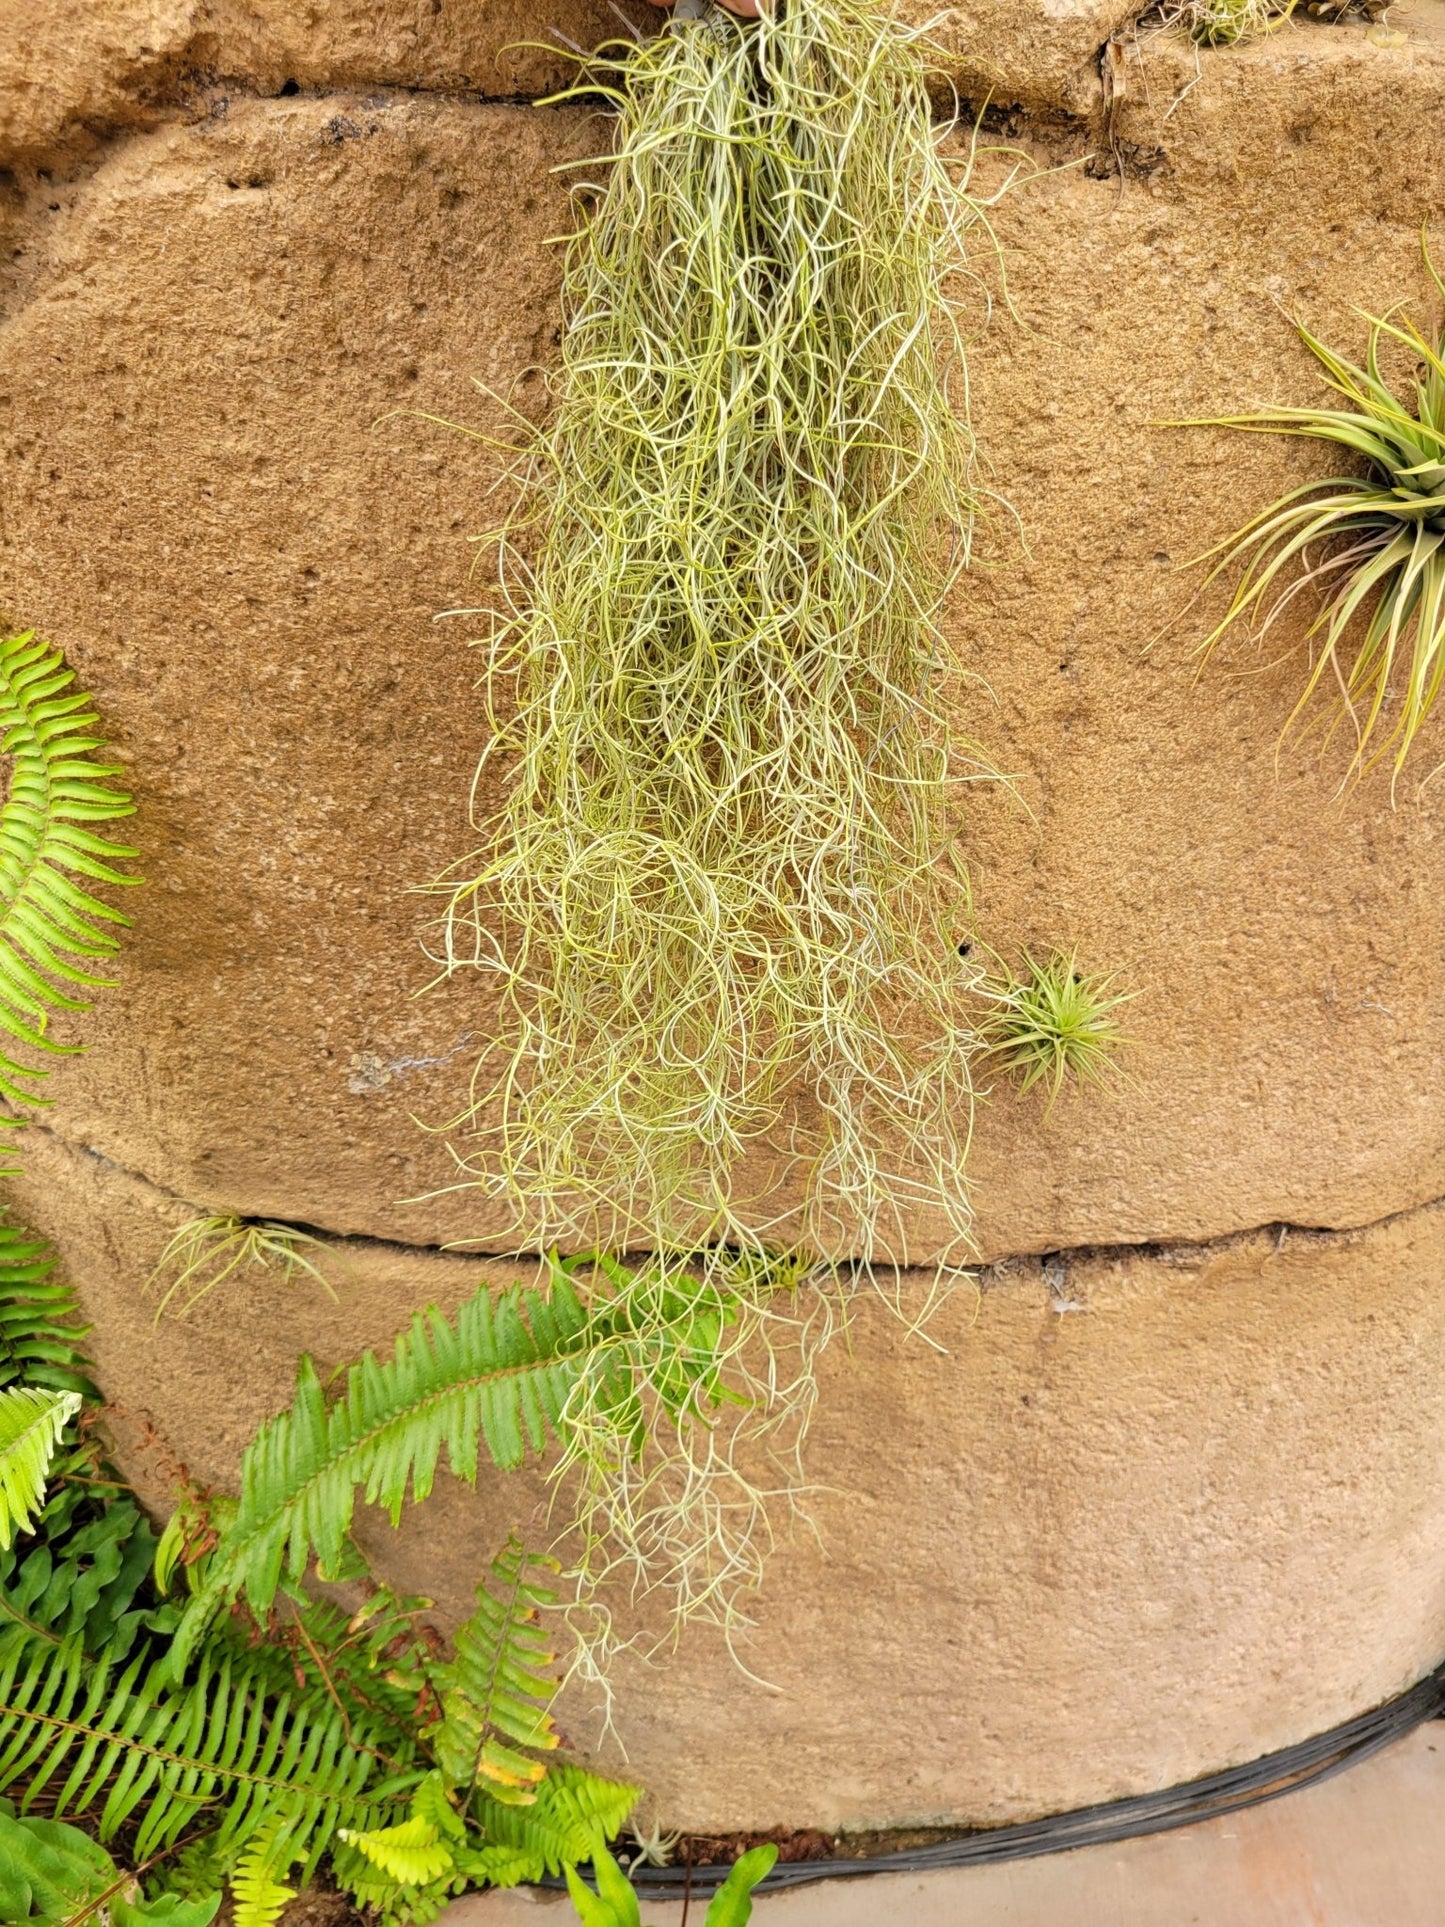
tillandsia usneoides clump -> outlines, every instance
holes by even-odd
[[[973,1106],[966,980],[944,912],[960,898],[953,848],[960,783],[982,767],[947,731],[952,665],[935,618],[967,554],[976,496],[955,278],[984,205],[968,192],[969,146],[934,124],[921,45],[872,0],[809,0],[746,23],[716,9],[621,51],[584,83],[616,106],[616,140],[604,181],[567,245],[556,408],[519,457],[519,504],[495,540],[496,615],[489,662],[496,732],[478,778],[480,849],[451,875],[446,960],[495,969],[503,993],[497,1045],[478,1065],[460,1151],[468,1175],[511,1200],[533,1236],[658,1249],[777,1244],[776,1198],[799,1184],[807,1202],[786,1235],[826,1257],[901,1256],[915,1209],[940,1211],[961,1251],[970,1225],[964,1172]]]

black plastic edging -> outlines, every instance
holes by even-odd
[[[971,1832],[927,1846],[863,1858],[837,1858],[780,1863],[756,1891],[765,1894],[821,1881],[886,1873],[919,1873],[1037,1856],[1115,1842],[1185,1826],[1258,1805],[1329,1778],[1398,1740],[1429,1719],[1445,1716],[1445,1671],[1444,1667],[1396,1699],[1313,1738],[1250,1762],[1173,1788],[1086,1807],[1036,1821]],[[686,1868],[637,1867],[630,1877],[641,1895],[656,1899],[681,1899],[687,1891],[704,1899],[721,1885],[730,1870],[725,1864]]]

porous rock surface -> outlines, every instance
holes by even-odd
[[[707,1830],[1010,1821],[1172,1784],[1301,1740],[1405,1689],[1440,1656],[1445,1585],[1442,1483],[1445,1208],[1430,1205],[1356,1234],[1258,1231],[1211,1244],[1013,1260],[955,1292],[918,1338],[866,1293],[855,1304],[850,1338],[823,1353],[818,1410],[807,1452],[809,1525],[781,1532],[736,1663],[716,1631],[697,1628],[650,1663],[627,1658],[615,1669],[615,1734],[599,1746],[600,1708],[584,1691],[569,1694],[560,1717],[572,1741],[643,1784],[664,1824]],[[18,1198],[26,1217],[57,1236],[97,1324],[92,1342],[127,1463],[147,1498],[165,1504],[181,1457],[193,1480],[227,1486],[245,1441],[279,1402],[298,1349],[310,1349],[324,1373],[368,1345],[386,1346],[407,1311],[433,1301],[450,1311],[480,1284],[526,1279],[529,1268],[346,1240],[320,1259],[337,1296],[253,1272],[154,1327],[139,1281],[185,1212],[143,1180],[37,1131]],[[397,1533],[373,1514],[359,1534],[381,1572],[461,1618],[483,1565],[514,1525],[538,1545],[556,1529],[540,1474],[483,1474],[478,1492],[446,1480]],[[618,1633],[664,1630],[618,1592]],[[929,1279],[906,1280],[902,1310],[918,1311]]]
[[[1245,49],[1205,55],[1083,4],[1025,15],[1003,2],[952,16],[959,87],[1018,105],[1008,136],[1042,170],[993,210],[1009,287],[971,354],[977,428],[1000,497],[949,625],[974,684],[957,722],[1015,782],[977,788],[967,816],[976,937],[1012,959],[1062,943],[1131,984],[1129,1085],[1052,1109],[998,1087],[979,1115],[974,1164],[984,1299],[955,1298],[939,1355],[869,1317],[829,1370],[813,1458],[823,1540],[779,1555],[748,1662],[784,1694],[748,1687],[705,1638],[621,1698],[630,1759],[673,1821],[720,1826],[1012,1817],[1175,1780],[1300,1737],[1407,1684],[1445,1645],[1437,1494],[1442,1414],[1434,1383],[1445,1109],[1434,1034],[1445,985],[1445,869],[1436,790],[1374,781],[1340,797],[1340,756],[1276,737],[1302,678],[1299,636],[1263,663],[1243,649],[1195,679],[1193,648],[1215,607],[1179,567],[1320,461],[1306,447],[1160,423],[1316,396],[1317,380],[1281,309],[1356,350],[1359,306],[1424,305],[1418,229],[1445,204],[1445,151],[1426,138],[1445,94],[1440,0],[1395,9],[1390,28],[1295,26]],[[283,1400],[298,1349],[336,1361],[388,1336],[412,1305],[460,1297],[477,1267],[425,1248],[461,1238],[495,1250],[506,1228],[453,1180],[446,1135],[491,1008],[479,982],[428,983],[426,883],[466,850],[465,795],[486,728],[471,621],[468,534],[487,525],[502,458],[427,416],[505,434],[501,396],[539,408],[557,329],[555,235],[568,221],[561,166],[605,148],[606,126],[583,110],[500,101],[556,85],[563,63],[506,49],[543,23],[523,7],[1,2],[0,234],[7,236],[0,342],[0,610],[59,642],[96,696],[128,762],[148,883],[120,969],[30,1146],[19,1206],[56,1240],[96,1322],[105,1388],[202,1476],[226,1484],[254,1423]],[[244,1292],[152,1335],[139,1290],[173,1226],[194,1207],[278,1216],[350,1237],[341,1302]],[[456,1606],[519,1497],[509,1488],[409,1524],[392,1569]],[[560,0],[546,22],[590,43],[616,22]]]
[[[623,30],[602,0],[550,0],[539,10],[523,0],[232,0],[5,0],[0,56],[0,153],[24,161],[73,156],[125,132],[152,125],[216,88],[265,95],[316,89],[394,87],[517,97],[547,93],[574,75],[569,49],[589,49]],[[644,0],[637,0],[634,18],[656,21]]]
[[[116,134],[148,125],[220,85],[260,94],[382,86],[522,99],[547,94],[577,77],[576,56],[631,33],[655,32],[662,12],[645,0],[400,0],[72,0],[5,0],[0,25],[0,156],[38,164],[83,153]],[[1095,105],[1100,95],[1100,48],[1131,13],[1126,0],[977,0],[966,6],[935,8],[925,0],[899,0],[899,16],[929,33],[941,73],[964,97],[1079,113]]]

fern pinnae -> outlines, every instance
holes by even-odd
[[[514,1534],[493,1562],[490,1577],[477,1586],[475,1612],[456,1633],[454,1657],[441,1676],[442,1720],[431,1741],[447,1785],[468,1788],[485,1780],[494,1799],[529,1804],[548,1767],[536,1754],[554,1751],[561,1741],[548,1711],[556,1693],[555,1654],[538,1621],[540,1610],[557,1607],[557,1594],[539,1575],[558,1572],[557,1562],[528,1552]]]
[[[422,1815],[414,1814],[391,1828],[361,1834],[348,1828],[339,1835],[344,1844],[354,1847],[399,1886],[425,1887],[441,1879],[454,1865],[453,1849],[435,1824]]]
[[[181,1626],[180,1659],[222,1598],[244,1594],[259,1613],[269,1609],[283,1575],[300,1580],[313,1553],[323,1574],[341,1560],[358,1490],[397,1521],[409,1489],[416,1500],[428,1496],[444,1445],[454,1475],[474,1482],[482,1438],[500,1469],[516,1467],[530,1449],[540,1451],[559,1419],[570,1379],[570,1358],[591,1342],[587,1315],[563,1269],[554,1266],[550,1293],[516,1286],[494,1298],[486,1287],[461,1307],[453,1327],[435,1308],[417,1314],[384,1365],[370,1351],[349,1371],[344,1393],[329,1410],[314,1365],[302,1359],[292,1406],[265,1425],[243,1457],[241,1504]]]
[[[554,1877],[568,1861],[580,1861],[592,1853],[599,1835],[611,1838],[620,1831],[640,1796],[640,1789],[627,1783],[610,1781],[568,1762],[554,1766],[538,1786],[536,1802],[524,1805],[501,1803],[482,1793],[474,1804],[483,1822],[487,1840],[496,1847],[524,1855],[531,1865]]]
[[[8,1551],[17,1533],[25,1531],[43,1503],[47,1478],[65,1426],[81,1407],[81,1394],[18,1385],[0,1393],[0,1550]]]
[[[698,1344],[694,1323],[674,1313],[672,1333],[640,1328],[636,1306],[624,1291],[583,1304],[570,1275],[582,1261],[551,1260],[547,1290],[515,1286],[494,1296],[485,1286],[460,1308],[453,1325],[435,1308],[417,1315],[385,1362],[369,1352],[350,1370],[341,1397],[328,1409],[314,1366],[302,1360],[293,1405],[262,1429],[243,1459],[241,1497],[233,1519],[199,1581],[175,1649],[180,1664],[222,1600],[244,1596],[258,1613],[268,1611],[283,1577],[299,1582],[313,1555],[323,1576],[335,1570],[346,1547],[358,1491],[397,1522],[406,1499],[428,1496],[444,1446],[454,1475],[474,1483],[482,1442],[498,1469],[513,1468],[552,1439],[575,1440],[581,1422],[613,1443],[574,1455],[596,1470],[609,1453],[636,1449],[636,1378],[640,1371],[667,1402],[677,1361],[665,1352],[661,1363],[645,1356],[650,1343]],[[682,1365],[685,1386],[707,1377],[715,1357],[706,1351]]]
[[[48,1245],[18,1228],[0,1222],[0,1387],[22,1382],[96,1397],[80,1345],[89,1328],[79,1324],[76,1302],[69,1288],[52,1277],[55,1262]]]
[[[172,1846],[198,1821],[217,1819],[213,1850],[223,1866],[233,1866],[257,1835],[283,1822],[308,1879],[339,1825],[367,1829],[393,1820],[419,1770],[378,1778],[374,1751],[351,1740],[335,1710],[314,1693],[273,1694],[267,1673],[220,1645],[204,1652],[192,1678],[178,1685],[166,1664],[143,1652],[121,1665],[108,1655],[89,1656],[74,1638],[59,1648],[13,1635],[0,1645],[0,1789],[23,1785],[25,1805],[41,1800],[57,1814],[91,1818],[102,1841],[139,1822],[132,1851],[139,1860]]]
[[[231,1882],[235,1902],[234,1927],[273,1927],[289,1902],[296,1897],[296,1890],[285,1885],[281,1878],[300,1856],[295,1849],[289,1816],[279,1816],[272,1824],[253,1837],[240,1857]]]
[[[772,1534],[768,1508],[777,1500],[796,1511],[803,1482],[797,1455],[816,1393],[815,1361],[834,1320],[827,1292],[810,1290],[805,1307],[795,1302],[811,1272],[806,1260],[701,1253],[691,1273],[676,1259],[637,1272],[596,1256],[548,1262],[548,1286],[479,1291],[450,1321],[434,1308],[417,1314],[388,1359],[365,1353],[329,1408],[313,1364],[301,1361],[293,1405],[265,1425],[243,1458],[241,1496],[214,1555],[199,1574],[174,1649],[182,1666],[222,1602],[243,1598],[264,1616],[283,1583],[299,1583],[313,1557],[323,1578],[337,1575],[345,1558],[358,1495],[397,1522],[406,1502],[428,1496],[444,1448],[454,1476],[474,1483],[482,1446],[502,1471],[556,1443],[551,1477],[566,1483],[581,1552],[576,1578],[586,1591],[616,1566],[672,1595],[674,1616],[734,1624],[736,1599],[756,1585]],[[741,1446],[763,1446],[780,1477],[771,1487],[755,1484]],[[796,1353],[796,1371],[786,1377],[777,1369],[782,1332]],[[766,1360],[759,1374],[746,1357],[756,1344]],[[574,1280],[588,1270],[594,1277],[584,1299]]]
[[[111,785],[121,766],[96,758],[104,746],[88,696],[71,688],[75,680],[60,654],[29,631],[0,641],[0,751],[12,758],[9,792],[0,808],[0,1030],[29,1050],[68,1055],[81,1047],[56,1043],[47,1033],[51,1010],[80,1011],[88,1006],[61,986],[106,987],[110,981],[86,967],[116,951],[117,941],[102,925],[128,923],[127,917],[79,883],[130,887],[141,879],[114,866],[137,851],[98,835],[89,826],[131,815],[131,797]],[[45,1102],[35,1087],[48,1073],[0,1051],[0,1096],[15,1103]],[[5,1120],[0,1128],[18,1129],[17,1121]]]

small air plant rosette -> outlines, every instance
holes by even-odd
[[[1382,21],[1389,9],[1389,0],[1162,0],[1156,15],[1160,27],[1182,29],[1199,48],[1229,48],[1274,32],[1298,15],[1333,23],[1354,14],[1371,23]]]
[[[1200,559],[1211,564],[1205,586],[1237,568],[1238,578],[1227,611],[1199,647],[1205,657],[1241,621],[1262,641],[1301,600],[1316,606],[1306,631],[1312,659],[1305,685],[1282,734],[1293,728],[1316,698],[1335,697],[1324,745],[1343,729],[1353,745],[1343,785],[1387,759],[1392,766],[1391,793],[1445,681],[1445,330],[1432,339],[1394,308],[1379,316],[1359,310],[1369,329],[1363,368],[1342,357],[1296,321],[1297,332],[1348,407],[1291,407],[1180,423],[1325,441],[1355,456],[1359,468],[1305,482],[1274,502]],[[1388,344],[1404,349],[1415,366],[1406,378],[1392,384],[1381,365]],[[1445,288],[1422,243],[1425,266],[1437,292]]]
[[[985,980],[981,991],[989,1006],[978,1028],[989,1059],[1016,1082],[1020,1096],[1041,1085],[1046,1092],[1045,1113],[1050,1112],[1068,1083],[1082,1090],[1106,1086],[1112,1078],[1127,1076],[1115,1057],[1119,1048],[1131,1042],[1118,1028],[1117,1011],[1138,992],[1115,988],[1117,976],[1082,971],[1076,951],[1054,950],[1042,963],[1026,951],[1019,971],[1004,968],[999,976]]]
[[[1274,31],[1294,12],[1295,0],[1183,0],[1176,8],[1166,4],[1160,11],[1166,25],[1181,25],[1197,45],[1207,47],[1232,46]]]

